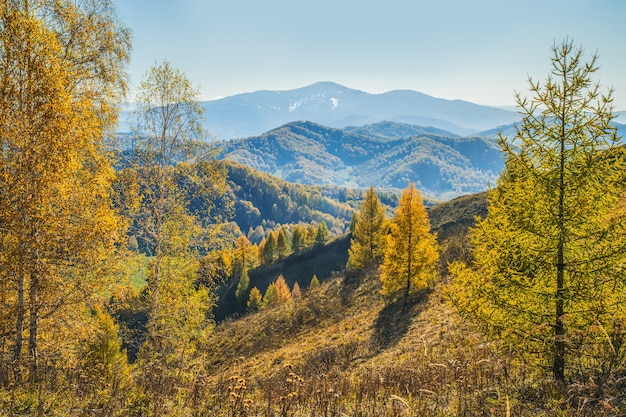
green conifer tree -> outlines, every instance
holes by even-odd
[[[250,280],[247,269],[244,270],[239,280],[235,293],[237,299],[242,305],[246,301],[248,293],[248,289],[250,282]]]
[[[349,250],[348,269],[361,269],[380,262],[383,258],[386,246],[386,239],[387,229],[385,226],[385,213],[384,208],[379,200],[374,187],[370,187],[360,208],[358,213],[354,215],[353,219],[358,218],[351,227],[352,231],[351,245]]]
[[[292,237],[292,251],[297,252],[305,247],[305,242],[307,231],[305,226],[301,225],[296,225],[293,230]]]
[[[284,228],[280,228],[277,233],[276,244],[276,253],[278,258],[281,259],[285,257],[289,252],[289,246]]]
[[[545,83],[530,81],[531,99],[516,96],[523,118],[514,138],[499,137],[507,160],[505,170],[498,183],[498,187],[490,192],[488,214],[470,233],[476,262],[472,268],[459,264],[450,267],[457,281],[451,295],[460,311],[482,323],[487,330],[503,338],[509,346],[520,347],[526,352],[534,352],[543,367],[551,366],[554,378],[563,383],[566,379],[566,364],[575,362],[578,373],[587,367],[600,368],[612,363],[619,353],[611,341],[616,339],[626,315],[626,278],[623,267],[626,260],[626,219],[623,198],[626,193],[624,153],[611,122],[613,118],[611,92],[604,96],[590,78],[598,69],[594,55],[589,63],[583,63],[582,50],[567,41],[553,47],[552,69]],[[597,354],[602,351],[611,352],[608,356]]]
[[[320,286],[320,282],[316,274],[314,274],[310,282],[308,289],[311,290],[319,287]]]
[[[326,242],[330,236],[330,233],[328,229],[327,225],[325,221],[320,221],[316,230],[315,239],[315,243],[322,244]]]
[[[274,232],[270,232],[267,238],[264,243],[262,253],[262,262],[264,265],[268,265],[275,261],[277,257],[277,242],[276,237]]]
[[[275,282],[272,282],[268,287],[263,297],[262,306],[262,308],[266,308],[269,307],[276,305],[277,301],[277,295],[276,286]]]

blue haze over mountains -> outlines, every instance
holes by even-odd
[[[439,128],[460,135],[467,135],[518,121],[520,116],[515,112],[475,104],[459,100],[447,100],[435,98],[418,92],[407,90],[398,90],[380,94],[374,94],[352,89],[330,82],[321,82],[301,88],[285,91],[260,91],[237,95],[217,100],[204,102],[207,130],[221,140],[259,135],[284,124],[294,121],[306,120],[332,127],[360,126],[384,121],[388,121]]]
[[[205,109],[205,128],[223,149],[222,156],[291,182],[313,185],[328,184],[352,188],[369,187],[399,189],[406,187],[409,181],[413,181],[425,196],[445,201],[459,195],[479,192],[494,184],[503,166],[502,156],[495,139],[500,131],[509,136],[514,134],[514,123],[521,119],[517,112],[455,100],[438,99],[418,92],[405,90],[376,94],[355,90],[330,82],[321,82],[301,88],[285,91],[258,91],[201,103]],[[130,115],[127,111],[121,118],[120,132],[128,132]],[[625,115],[619,114],[617,121],[623,121]],[[625,125],[618,125],[621,134]]]

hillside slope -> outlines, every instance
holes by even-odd
[[[498,357],[490,344],[474,329],[457,316],[444,301],[440,284],[423,292],[408,305],[385,304],[380,296],[380,284],[377,268],[356,274],[335,273],[329,275],[318,289],[308,290],[304,280],[299,281],[305,290],[303,297],[286,304],[219,325],[210,337],[207,361],[208,372],[206,384],[223,393],[232,392],[230,400],[216,394],[214,410],[229,408],[235,416],[244,412],[248,415],[275,414],[300,416],[309,415],[414,416],[475,415],[478,410],[490,409],[493,415],[505,415],[510,403],[504,394],[514,390],[507,381],[508,359]],[[451,225],[456,227],[456,232],[440,239],[444,251],[466,232],[471,218],[485,209],[484,195],[466,197],[429,209],[433,224],[437,230],[452,230]],[[272,276],[281,269],[292,287],[288,264],[298,263],[286,259],[283,264],[257,272],[253,281],[259,284],[261,275]],[[349,235],[325,247],[345,251]],[[319,259],[305,268],[308,274],[326,261]],[[494,390],[500,390],[502,395],[494,396]]]
[[[249,288],[256,287],[264,293],[269,284],[277,279],[282,274],[291,288],[296,281],[303,288],[307,288],[313,275],[323,282],[343,273],[348,257],[351,235],[348,233],[337,236],[330,241],[323,245],[316,245],[277,261],[270,265],[260,267],[249,271],[250,283]],[[462,249],[461,245],[468,228],[474,224],[476,216],[483,217],[486,213],[486,193],[461,197],[448,202],[429,207],[428,212],[432,227],[432,231],[436,233],[443,248],[442,258],[444,263],[451,257],[457,257]],[[214,312],[215,319],[219,322],[228,317],[245,315],[246,306],[237,302],[235,295],[237,280],[231,280],[223,285],[218,291],[219,300]]]
[[[567,389],[554,383],[549,370],[537,372],[496,342],[485,337],[478,329],[458,315],[447,302],[445,265],[452,260],[467,257],[469,253],[457,250],[467,244],[466,233],[472,217],[485,211],[485,194],[461,198],[430,209],[431,221],[438,231],[442,248],[441,281],[412,299],[406,306],[399,303],[385,304],[380,295],[379,270],[375,268],[358,273],[338,273],[331,276],[318,288],[305,290],[302,297],[242,318],[221,323],[210,336],[207,344],[205,362],[207,372],[198,391],[199,398],[211,394],[206,410],[210,415],[355,416],[367,417],[430,416],[620,416],[626,404],[623,378],[610,380],[602,387],[593,380],[569,385]]]
[[[224,157],[272,174],[288,181],[306,184],[328,184],[352,188],[373,186],[378,189],[389,188],[403,189],[412,180],[424,195],[432,198],[447,199],[460,195],[482,191],[490,184],[494,184],[503,165],[499,148],[494,140],[477,137],[464,138],[439,130],[386,122],[360,128],[336,129],[309,122],[294,122],[272,130],[260,136],[220,143]]]

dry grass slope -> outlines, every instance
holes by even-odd
[[[359,274],[337,274],[321,286],[282,306],[220,324],[212,335],[207,347],[207,372],[202,381],[203,412],[207,415],[254,416],[513,416],[605,416],[623,415],[626,405],[623,382],[615,381],[600,388],[594,380],[565,388],[552,384],[548,374],[531,373],[521,360],[508,354],[454,312],[443,296],[446,278],[414,299],[408,306],[385,305],[379,294],[380,286],[378,270],[374,269]],[[466,230],[474,216],[484,214],[485,195],[462,198],[430,210],[433,228],[440,233],[444,261],[467,256]]]

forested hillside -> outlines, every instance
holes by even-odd
[[[228,174],[229,192],[222,197],[234,203],[233,219],[239,226],[243,232],[249,234],[259,226],[271,229],[277,224],[318,223],[324,220],[333,235],[345,232],[355,211],[359,206],[363,197],[363,191],[330,185],[314,186],[292,183],[254,169],[245,165],[226,160],[225,163]],[[397,192],[381,192],[381,199],[391,212],[397,203]]]
[[[387,122],[358,128],[334,129],[308,122],[295,122],[270,131],[261,136],[219,143],[224,157],[275,175],[288,181],[309,184],[329,184],[353,188],[374,186],[380,189],[390,188],[403,189],[410,181],[414,182],[424,195],[431,198],[446,199],[457,195],[482,191],[493,184],[503,166],[499,149],[494,140],[476,137],[463,138],[440,130]]]

